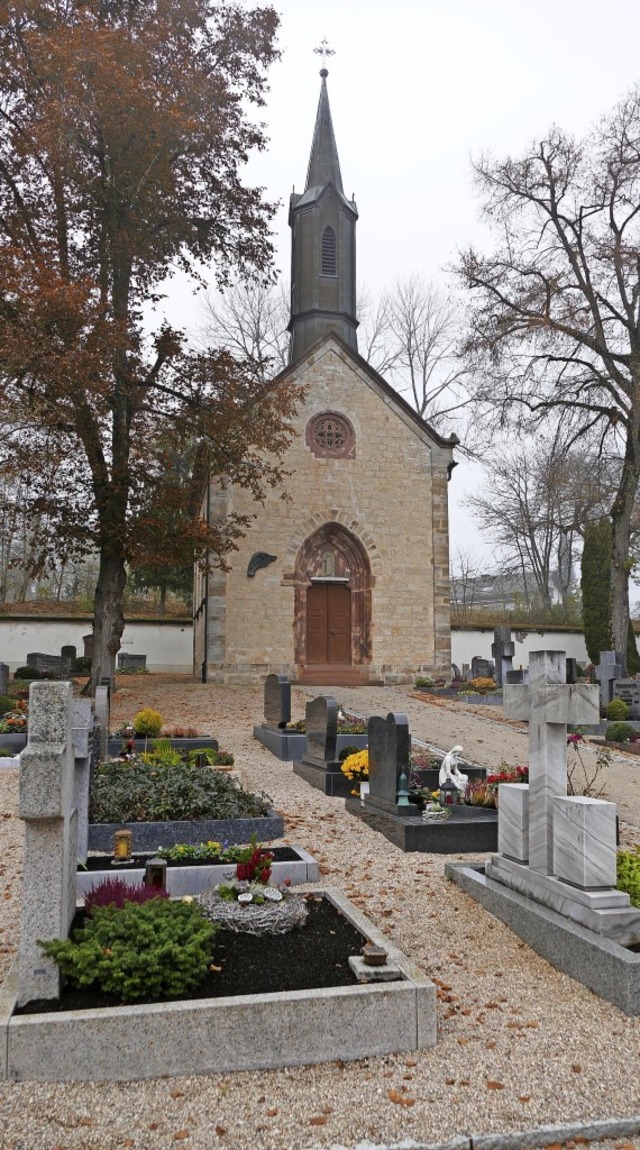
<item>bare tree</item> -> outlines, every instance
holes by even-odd
[[[597,432],[601,449],[624,459],[610,511],[613,534],[611,594],[613,639],[618,650],[626,650],[629,609],[629,551],[631,522],[640,474],[640,89],[636,89],[580,143],[556,128],[519,157],[498,161],[484,157],[475,167],[486,218],[494,224],[500,238],[494,251],[486,256],[470,248],[461,257],[459,273],[473,295],[471,329],[465,348],[475,375],[475,396],[493,404],[500,425],[512,419],[534,429],[544,424],[550,413],[560,414],[576,439],[587,431]]]
[[[557,587],[564,608],[571,588],[576,546],[588,520],[602,515],[604,506],[614,490],[619,467],[616,462],[568,449],[563,433],[559,427],[555,433],[510,450],[502,448],[487,459],[486,494],[469,496],[466,502],[473,510],[485,534],[499,549],[507,565],[519,569],[524,580],[532,573],[542,606],[549,611],[552,605],[552,584]]]
[[[258,378],[263,383],[280,372],[288,363],[290,338],[287,328],[289,320],[289,305],[288,290],[282,282],[276,285],[262,282],[237,281],[225,291],[207,293],[203,305],[203,319],[200,336],[204,344],[225,350],[254,364]]]

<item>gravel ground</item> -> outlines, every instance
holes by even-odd
[[[252,739],[251,730],[262,714],[262,690],[197,684],[190,679],[157,675],[132,680],[114,698],[113,720],[129,718],[143,705],[156,705],[167,723],[192,724],[219,736],[221,748],[233,751],[249,788],[266,791],[285,816],[286,842],[305,847],[320,861],[324,883],[339,887],[438,984],[439,1036],[435,1050],[342,1063],[278,1070],[112,1084],[0,1083],[0,1147],[4,1150],[66,1150],[125,1147],[148,1150],[183,1144],[198,1150],[219,1146],[242,1150],[305,1150],[372,1145],[439,1143],[460,1134],[527,1131],[540,1126],[640,1115],[640,1019],[631,1019],[552,968],[495,919],[443,878],[443,857],[403,853],[345,812],[343,803],[310,788]],[[414,735],[446,748],[460,741],[467,757],[489,766],[526,761],[526,731],[518,724],[500,724],[494,708],[468,713],[463,704],[426,701],[401,688],[325,689],[360,714],[407,710]],[[22,839],[16,812],[17,771],[0,769],[0,979],[7,972],[18,938]],[[608,772],[607,792],[620,806],[626,842],[640,841],[639,761],[619,755]],[[295,718],[303,715],[305,698],[317,691],[294,688]],[[639,1138],[624,1138],[608,1144],[622,1150],[640,1146]]]

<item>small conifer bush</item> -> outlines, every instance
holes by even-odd
[[[79,930],[74,931],[71,939],[38,942],[45,954],[53,958],[66,978],[75,986],[94,987],[104,992],[116,994],[124,1003],[144,999],[152,1001],[175,998],[195,988],[205,977],[211,962],[216,925],[208,921],[196,903],[173,902],[155,898],[141,905],[126,901],[121,909],[112,906],[98,907]]]
[[[162,728],[163,720],[161,714],[148,706],[139,711],[135,716],[133,722],[136,735],[144,737],[157,738]]]
[[[628,704],[619,698],[614,698],[607,706],[606,716],[609,721],[624,721],[629,718],[630,710]]]
[[[613,722],[607,726],[605,734],[605,740],[615,742],[626,742],[630,740],[635,733],[635,728],[628,723],[624,722]]]

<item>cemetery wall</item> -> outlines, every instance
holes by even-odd
[[[589,663],[584,637],[581,631],[573,630],[540,629],[532,631],[523,632],[512,626],[511,635],[515,648],[513,659],[513,670],[528,666],[531,652],[545,649],[565,651],[568,658],[574,658],[583,663]],[[452,662],[460,668],[464,664],[470,664],[475,655],[491,660],[491,646],[494,639],[494,628],[486,629],[464,628],[452,628],[451,636],[452,650]]]
[[[27,653],[37,651],[58,655],[63,645],[75,645],[78,656],[83,654],[83,636],[91,633],[91,621],[87,618],[6,617],[0,615],[0,660],[8,664],[12,671],[26,663]],[[193,661],[192,648],[192,625],[190,620],[142,621],[126,621],[121,651],[133,654],[147,654],[147,670],[158,672],[191,673]]]
[[[30,617],[13,618],[0,616],[0,658],[9,665],[12,671],[26,663],[27,652],[38,650],[58,655],[63,645],[74,644],[79,655],[84,651],[82,637],[91,631],[89,619],[57,617],[53,619]],[[147,666],[150,671],[172,673],[192,673],[192,626],[189,620],[167,620],[160,622],[133,621],[126,624],[121,651],[147,654]],[[566,650],[568,656],[583,662],[589,661],[582,632],[560,630],[527,632],[524,639],[516,638],[516,629],[511,629],[515,646],[514,669],[528,665],[531,651],[546,648]],[[457,665],[470,664],[474,654],[491,660],[492,629],[453,628],[451,632],[452,660]],[[269,568],[259,573],[267,577]]]

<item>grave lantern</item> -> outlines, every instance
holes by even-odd
[[[131,847],[132,849],[132,832],[123,828],[115,831],[114,856],[113,863],[119,865],[130,863],[132,862]]]
[[[439,791],[439,801],[442,806],[453,805],[458,803],[459,799],[459,791],[457,785],[449,778],[444,781],[440,786]]]
[[[151,887],[166,889],[166,882],[167,864],[166,860],[158,857],[154,857],[146,863],[144,879],[144,884]]]

